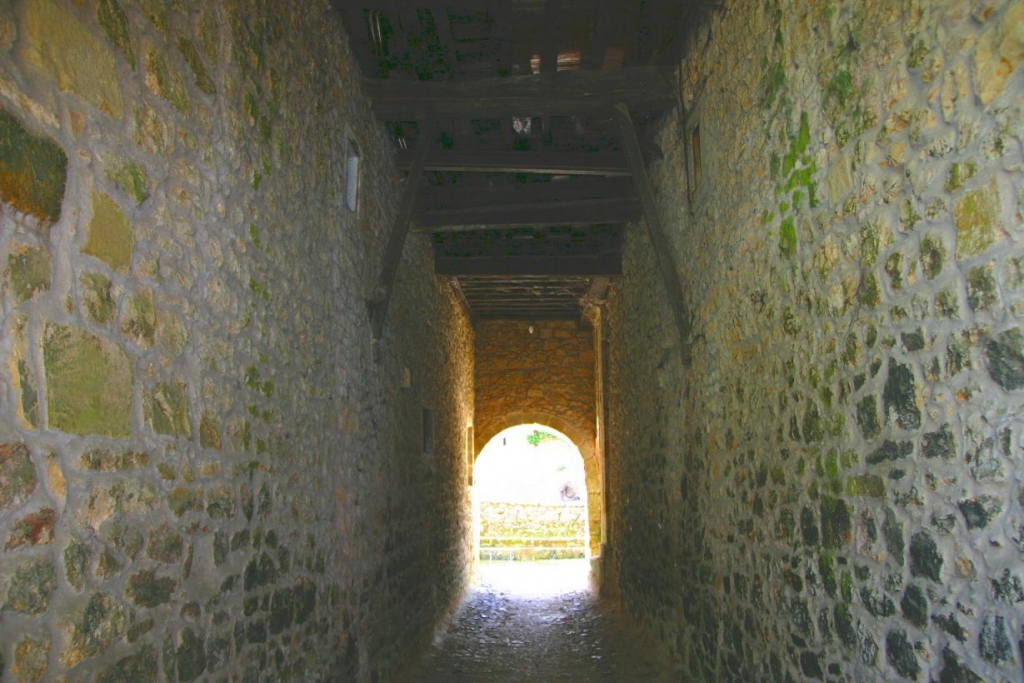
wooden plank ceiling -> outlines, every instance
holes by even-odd
[[[674,105],[676,89],[670,81],[687,31],[698,19],[700,3],[687,0],[501,0],[454,2],[450,0],[334,0],[344,20],[377,115],[393,133],[401,169],[410,170],[422,129],[430,127],[422,173],[411,181],[418,184],[408,229],[433,240],[436,275],[451,277],[474,319],[578,319],[588,303],[602,301],[620,269],[624,225],[638,219],[642,212],[613,105],[626,104],[648,161],[658,153],[643,135],[643,125]]]

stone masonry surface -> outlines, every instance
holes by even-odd
[[[658,138],[666,158],[652,165],[652,180],[693,318],[692,363],[685,367],[649,243],[639,226],[628,231],[623,279],[609,304],[609,534],[614,551],[603,569],[631,612],[670,647],[693,681],[904,680],[951,682],[1024,679],[1024,228],[1024,1],[745,1],[723,2],[690,40],[679,81],[682,108],[663,121]],[[691,170],[698,135],[701,173]]]
[[[484,321],[476,322],[475,351],[475,454],[479,453],[489,440],[508,427],[539,422],[560,431],[572,440],[583,458],[586,478],[591,552],[595,555],[600,554],[602,501],[601,467],[595,452],[595,359],[593,333],[572,321]]]
[[[0,0],[0,551],[0,680],[386,681],[447,612],[464,589],[471,542],[465,456],[473,408],[472,329],[450,291],[432,278],[429,245],[413,238],[407,246],[384,337],[372,354],[366,305],[403,187],[386,136],[357,87],[359,76],[336,15],[326,1]],[[361,152],[359,211],[344,206],[345,156],[350,143]],[[434,414],[434,449],[422,453],[424,407]]]

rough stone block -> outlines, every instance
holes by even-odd
[[[98,273],[87,273],[82,276],[81,280],[83,295],[83,302],[88,316],[95,322],[101,324],[109,323],[113,319],[117,312],[112,283],[106,276]]]
[[[0,511],[18,507],[28,500],[38,485],[37,473],[31,460],[30,451],[24,443],[0,444]]]
[[[112,44],[116,46],[134,70],[135,67],[134,52],[128,18],[123,9],[116,0],[100,0],[97,6],[97,17],[101,26]]]
[[[22,303],[28,300],[40,292],[49,290],[51,279],[51,259],[48,251],[42,248],[30,247],[21,247],[14,250],[8,256],[7,270],[11,289],[17,303]]]
[[[985,348],[988,370],[993,380],[1005,389],[1014,390],[1024,388],[1024,335],[1019,328],[1015,327],[998,334],[987,342]]]
[[[111,116],[121,117],[123,113],[122,97],[113,53],[82,24],[71,11],[53,0],[39,0],[26,4],[25,29],[21,46],[23,58],[41,73],[53,79],[61,90],[73,93]]]
[[[157,314],[152,291],[146,290],[133,296],[128,300],[121,325],[121,330],[123,334],[131,339],[142,349],[148,349],[152,347],[155,341],[157,322]]]
[[[63,663],[68,666],[73,666],[84,660],[97,655],[116,641],[124,634],[127,618],[126,610],[111,596],[101,592],[93,594],[83,608],[72,615],[65,628],[68,645],[61,657]]]
[[[51,644],[48,638],[38,641],[30,637],[24,637],[15,648],[13,671],[18,683],[33,683],[42,680],[48,667],[48,661]]]
[[[2,609],[34,615],[42,614],[47,611],[57,586],[57,577],[53,560],[45,556],[22,562],[14,572],[8,591],[7,602]]]
[[[134,683],[144,681],[158,680],[158,663],[156,649],[151,645],[145,644],[136,653],[119,659],[115,664],[109,666],[101,671],[96,678],[96,683]]]
[[[133,371],[131,361],[118,346],[82,330],[49,323],[46,328],[43,339],[43,354],[46,371],[49,427],[75,434],[96,434],[117,437],[129,436],[130,430],[130,418]]]
[[[954,215],[957,232],[957,242],[956,255],[958,259],[965,259],[982,253],[994,244],[1001,234],[1000,215],[1000,199],[997,185],[994,179],[988,185],[967,194],[954,205]]]
[[[26,545],[46,545],[52,543],[54,539],[54,528],[58,519],[57,512],[49,507],[38,512],[30,514],[15,522],[8,538],[5,549],[7,551]]]
[[[0,108],[0,197],[18,210],[48,221],[55,221],[60,217],[66,181],[68,160],[64,151],[52,141],[29,133],[16,118]]]
[[[82,252],[93,256],[105,262],[116,271],[127,273],[130,269],[134,247],[134,239],[128,219],[118,204],[106,194],[93,193],[92,198],[93,215],[88,226],[86,243],[82,248]]]
[[[177,584],[171,577],[157,577],[155,570],[143,570],[129,577],[126,595],[133,603],[141,607],[155,607],[169,602]]]

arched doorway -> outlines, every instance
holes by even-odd
[[[590,557],[588,502],[585,465],[580,450],[567,435],[546,425],[531,423],[506,428],[491,438],[481,450],[474,466],[474,534],[479,560],[535,560],[584,559]]]
[[[589,547],[591,557],[598,557],[601,553],[603,510],[603,491],[601,465],[595,449],[596,442],[592,426],[566,420],[546,412],[512,412],[496,417],[482,415],[477,412],[479,430],[474,437],[474,481],[475,477],[476,460],[490,442],[506,429],[530,424],[541,425],[550,431],[560,433],[577,448],[583,462],[587,503]]]

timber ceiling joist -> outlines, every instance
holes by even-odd
[[[583,307],[602,301],[620,268],[623,227],[649,213],[653,205],[642,166],[659,155],[644,133],[644,125],[676,104],[674,76],[684,37],[698,23],[705,2],[685,0],[333,0],[343,19],[376,113],[394,134],[399,167],[409,175],[379,284],[384,296],[370,304],[375,336],[379,336],[392,283],[407,233],[421,233],[434,244],[436,274],[450,278],[474,318],[525,319],[564,318],[584,320]],[[664,277],[675,270],[670,261],[661,268]]]

